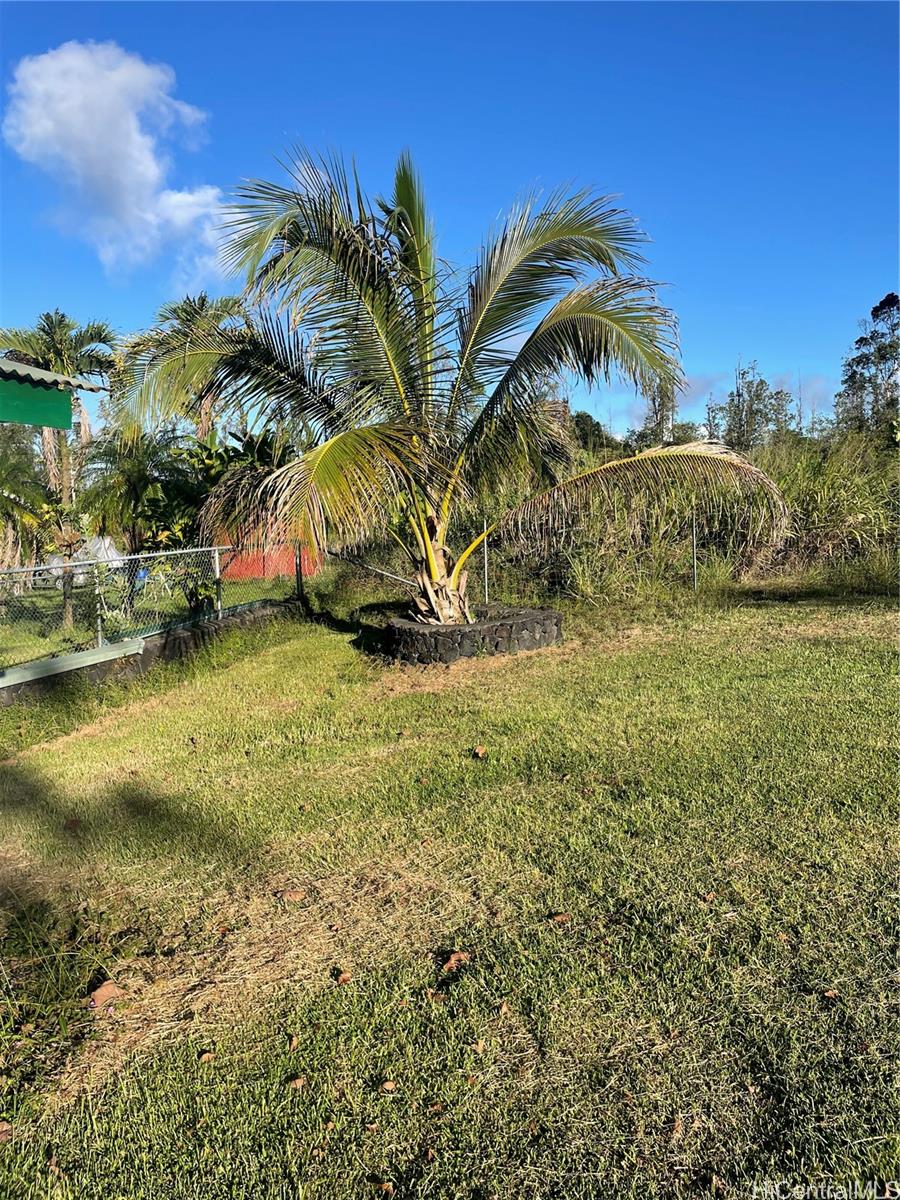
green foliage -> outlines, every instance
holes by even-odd
[[[15,566],[33,553],[37,539],[42,510],[47,498],[35,450],[34,432],[17,425],[0,425],[0,539],[0,566]]]
[[[777,480],[791,512],[791,527],[782,553],[785,558],[804,565],[852,558],[888,545],[897,537],[898,481],[894,457],[873,435],[857,435],[826,442],[796,437],[775,442],[759,451],[753,459]]]
[[[900,297],[895,293],[888,293],[871,311],[869,322],[863,323],[862,333],[843,362],[841,391],[835,396],[835,425],[840,433],[871,433],[884,445],[895,446],[900,438],[900,426],[898,422],[898,401],[900,397]]]
[[[115,332],[109,324],[101,321],[92,321],[81,327],[70,317],[58,309],[41,314],[34,328],[0,328],[0,347],[8,356],[41,368],[81,378],[108,378],[114,367],[114,353],[117,341]]]
[[[707,414],[708,434],[745,453],[757,448],[770,440],[798,430],[798,418],[794,411],[793,397],[784,389],[773,390],[765,379],[759,375],[756,362],[744,367],[738,366],[735,375],[735,385],[722,405],[708,405]]]
[[[576,411],[572,418],[575,437],[581,450],[591,459],[602,451],[625,452],[623,442],[604,427],[601,423],[588,413],[583,411]]]

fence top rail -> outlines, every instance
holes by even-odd
[[[108,567],[113,564],[117,566],[128,561],[152,559],[205,552],[217,551],[229,551],[235,548],[230,545],[219,545],[217,546],[188,547],[167,551],[150,552],[131,555],[117,555],[111,559],[95,560],[73,558],[64,562],[52,564],[36,564],[29,566],[9,568],[0,568],[0,577],[15,574],[31,574],[37,572],[71,570],[100,566]]]

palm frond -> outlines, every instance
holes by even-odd
[[[602,279],[568,293],[544,316],[508,366],[493,392],[490,404],[502,404],[509,393],[531,386],[549,371],[572,370],[590,385],[601,380],[608,384],[615,375],[645,392],[658,384],[677,390],[682,380],[678,357],[676,321],[672,312],[657,302],[653,284],[641,278],[619,276]]]
[[[353,192],[345,168],[337,161],[317,161],[298,151],[289,165],[293,188],[255,180],[243,185],[229,224],[232,234],[227,254],[234,267],[246,271],[256,294],[276,301],[317,330],[317,355],[324,370],[343,385],[379,393],[386,417],[410,417],[415,396],[421,391],[417,364],[415,302],[406,284],[395,241],[382,226],[355,180]]]
[[[345,430],[272,472],[255,466],[236,468],[228,472],[212,492],[203,512],[203,527],[213,537],[225,530],[238,544],[249,545],[294,539],[320,548],[357,544],[368,532],[388,520],[397,498],[409,485],[411,462],[409,429],[383,424]]]
[[[280,424],[289,421],[305,429],[311,436],[328,435],[364,414],[362,400],[352,409],[345,391],[326,382],[310,356],[304,335],[273,313],[265,311],[238,324],[198,323],[192,327],[155,331],[134,340],[126,349],[116,395],[116,416],[121,427],[131,429],[177,417],[196,418],[209,395],[215,397],[218,415],[246,419],[250,413],[257,422]]]
[[[737,503],[753,503],[753,530],[765,532],[772,543],[779,544],[787,530],[788,510],[780,491],[767,475],[721,443],[697,442],[689,444],[651,449],[633,457],[616,460],[581,473],[545,491],[508,512],[500,523],[500,531],[524,544],[535,543],[546,547],[563,545],[580,527],[580,521],[598,496],[611,502],[620,497],[627,503],[644,494],[663,493],[679,497],[687,508],[693,505],[710,514]]]
[[[412,296],[415,318],[419,365],[423,375],[424,401],[429,408],[432,402],[435,371],[441,356],[434,344],[438,307],[438,277],[434,228],[427,210],[422,182],[407,151],[398,160],[391,203],[381,202],[387,230],[397,241],[399,262]]]
[[[534,197],[513,210],[495,238],[486,243],[470,281],[466,301],[459,315],[460,360],[456,393],[477,391],[495,378],[509,362],[508,345],[546,305],[583,279],[585,271],[596,270],[612,276],[633,268],[643,261],[637,247],[645,240],[631,215],[613,206],[609,198],[583,191],[570,195],[558,190],[540,208]]]

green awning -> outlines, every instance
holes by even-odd
[[[67,430],[72,427],[72,394],[57,388],[37,387],[22,381],[6,379],[0,379],[0,422],[30,425]]]
[[[72,425],[72,397],[76,390],[102,391],[98,385],[66,375],[41,369],[0,357],[0,422],[20,424],[68,430]]]

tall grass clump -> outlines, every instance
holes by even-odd
[[[898,523],[898,479],[895,455],[864,435],[851,435],[837,442],[820,442],[793,436],[775,442],[757,452],[754,460],[775,478],[789,506],[791,517],[789,532],[780,556],[781,565],[792,570],[832,570],[865,579],[867,574],[860,564],[869,559],[877,577],[882,579],[884,566],[894,560]],[[893,565],[889,574],[897,576]]]

